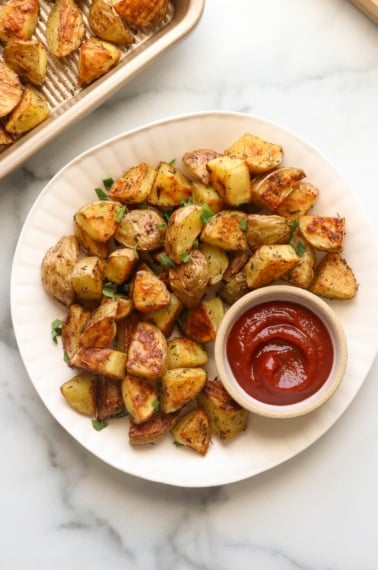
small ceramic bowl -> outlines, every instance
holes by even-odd
[[[309,413],[323,405],[334,393],[340,384],[345,372],[347,361],[347,343],[345,334],[339,319],[329,305],[321,298],[306,290],[288,285],[274,285],[260,288],[245,295],[231,306],[227,311],[220,325],[215,342],[215,362],[219,378],[232,398],[244,408],[254,413],[271,418],[291,418]],[[252,395],[242,388],[235,375],[240,373],[232,371],[237,355],[233,351],[229,359],[227,355],[227,346],[232,327],[252,308],[270,301],[300,305],[304,307],[321,320],[329,334],[327,345],[332,342],[330,365],[330,370],[323,383],[314,393],[305,396],[298,401],[289,403],[265,403],[262,398],[257,399],[256,395]],[[317,350],[316,342],[311,341],[311,350]],[[247,353],[247,361],[251,367],[249,359],[253,357]],[[285,386],[283,392],[287,393]]]

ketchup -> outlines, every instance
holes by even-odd
[[[229,334],[226,347],[228,360],[236,380],[245,391],[253,397],[268,404],[281,405],[296,403],[312,395],[324,384],[331,370],[334,356],[332,343],[328,330],[318,316],[307,308],[295,302],[271,301],[250,308],[234,324]]]

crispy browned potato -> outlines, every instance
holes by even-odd
[[[170,294],[164,282],[156,275],[150,271],[142,270],[137,270],[134,276],[132,292],[132,296],[134,305],[137,310],[145,313],[159,310],[169,305],[171,298]]]
[[[100,304],[91,314],[90,317],[85,324],[80,335],[79,344],[82,347],[106,347],[110,346],[116,335],[117,329],[116,324],[116,320],[118,301],[114,300],[108,301],[110,302]]]
[[[68,309],[67,315],[62,322],[62,343],[64,352],[69,362],[79,347],[80,337],[82,331],[86,323],[90,317],[90,312],[83,308],[80,304],[74,303]]]
[[[211,429],[209,419],[205,411],[201,408],[197,408],[192,410],[179,419],[175,426],[171,429],[171,433],[174,439],[175,444],[181,446],[189,447],[198,453],[202,456],[205,456],[209,448],[211,441]]]
[[[177,319],[182,311],[183,305],[182,301],[172,292],[170,294],[170,301],[168,305],[159,310],[142,314],[141,319],[154,325],[167,337],[171,335],[174,329]]]
[[[206,412],[209,418],[212,431],[224,441],[232,439],[247,428],[248,419],[249,413],[235,402],[226,391],[218,379],[207,382],[198,399],[199,403]]]
[[[192,199],[193,203],[202,206],[207,205],[214,214],[218,212],[224,208],[224,202],[220,195],[215,189],[200,182],[193,182],[192,189]]]
[[[107,41],[92,36],[82,43],[79,50],[78,73],[78,79],[79,85],[87,85],[91,83],[95,80],[104,75],[109,71],[119,62],[121,55],[121,50],[115,45]]]
[[[297,188],[300,182],[306,175],[302,169],[291,167],[282,167],[267,174],[256,177],[252,182],[251,186],[252,194],[252,201],[258,206],[264,209],[275,211],[296,187]]]
[[[282,146],[269,142],[247,132],[225,150],[225,154],[245,160],[249,170],[252,174],[257,174],[270,171],[280,166],[283,159],[283,150]]]
[[[179,323],[182,330],[185,335],[195,341],[204,344],[214,341],[221,321],[224,315],[224,307],[222,301],[218,296],[205,300],[195,307],[187,310],[180,317]]]
[[[206,186],[210,184],[210,176],[209,171],[207,167],[207,163],[211,160],[219,156],[219,153],[211,149],[199,149],[194,151],[186,152],[183,156],[183,162],[185,166],[190,174],[195,179],[201,183]]]
[[[40,9],[39,0],[9,0],[0,7],[0,40],[5,43],[14,38],[27,40],[31,38],[36,28]]]
[[[148,198],[148,202],[155,206],[163,208],[170,208],[178,206],[183,202],[187,202],[192,192],[192,182],[178,169],[171,163],[163,162],[159,164],[154,182]]]
[[[43,93],[29,83],[25,88],[20,101],[16,107],[11,112],[5,125],[5,129],[10,133],[19,135],[29,131],[44,121],[48,116],[50,111],[48,103]]]
[[[137,249],[139,251],[152,251],[161,248],[166,225],[163,217],[157,210],[150,208],[143,209],[135,209],[127,212],[123,217],[116,232],[115,239],[122,245]]]
[[[122,203],[129,204],[142,204],[146,202],[150,193],[156,174],[156,169],[144,162],[142,162],[128,169],[121,177],[114,181],[109,191],[109,196],[112,200],[116,200]]]
[[[169,222],[165,234],[164,247],[167,254],[174,262],[179,264],[183,262],[192,248],[194,243],[201,231],[203,223],[201,218],[202,210],[201,206],[193,204],[181,207],[176,209],[169,218]]]
[[[163,376],[161,381],[160,408],[162,412],[167,413],[175,412],[197,396],[205,384],[207,379],[207,373],[202,367],[192,367],[190,368],[176,368],[167,370]]]
[[[326,254],[319,264],[316,268],[314,278],[310,288],[312,292],[320,296],[336,300],[347,300],[352,299],[356,295],[358,287],[355,275],[353,271],[344,258],[337,252],[331,252]]]
[[[186,307],[192,307],[197,306],[204,294],[210,277],[207,261],[205,256],[198,250],[192,250],[189,255],[189,260],[185,263],[169,269],[169,284],[173,291]]]
[[[109,254],[109,242],[100,242],[93,239],[74,219],[73,222],[74,233],[78,240],[80,245],[80,249],[86,254],[90,256],[96,256],[102,258],[107,258]]]
[[[139,321],[138,315],[135,312],[131,311],[126,317],[117,321],[117,335],[115,341],[115,348],[118,350],[127,354],[129,349],[133,333]]]
[[[175,337],[168,340],[167,347],[168,354],[167,363],[167,369],[199,367],[204,365],[207,363],[208,359],[207,351],[198,343],[186,337]]]
[[[16,107],[21,100],[23,91],[20,79],[13,69],[0,60],[0,117],[4,117]]]
[[[71,277],[73,269],[78,259],[79,253],[79,249],[77,240],[75,236],[62,236],[55,245],[49,248],[42,261],[41,268],[41,272],[42,282],[46,292],[59,302],[68,307],[74,302],[76,296]]]
[[[103,275],[103,261],[96,256],[88,256],[78,259],[72,268],[70,275],[71,285],[78,301],[85,304],[102,300],[103,283],[102,279]]]
[[[84,204],[74,215],[74,222],[95,241],[100,242],[106,242],[115,235],[121,220],[124,211],[124,207],[120,202],[108,200],[97,200]]]
[[[90,6],[88,17],[89,26],[97,37],[103,40],[116,44],[129,45],[133,43],[134,37],[131,32],[127,29],[119,15],[113,8],[113,4],[111,0],[93,0]]]
[[[126,374],[121,386],[124,403],[128,412],[136,424],[139,424],[144,422],[151,418],[154,413],[156,412],[159,405],[159,395],[156,382],[128,374]]]
[[[314,216],[306,215],[299,218],[299,228],[302,234],[313,247],[321,251],[338,252],[342,251],[344,245],[345,225],[345,218],[341,217],[336,217]]]
[[[96,416],[99,421],[105,421],[126,412],[125,405],[122,397],[121,386],[121,382],[113,379],[100,376],[98,380],[97,407],[97,411]]]
[[[114,8],[127,23],[133,26],[142,27],[150,27],[159,24],[164,18],[167,12],[168,6],[168,0],[115,0],[113,3]]]
[[[16,73],[25,80],[38,86],[42,85],[46,77],[47,69],[47,52],[46,48],[42,42],[36,39],[23,40],[21,39],[12,39],[4,46],[3,53],[4,61],[13,68]]]
[[[254,289],[267,285],[278,279],[286,273],[297,264],[299,259],[293,247],[288,244],[274,244],[272,245],[263,245],[258,248],[248,261],[245,267],[246,280],[249,288]]]
[[[248,215],[247,238],[248,245],[251,249],[255,249],[263,244],[268,245],[276,243],[287,243],[291,233],[289,221],[285,217],[277,215],[250,214]]]
[[[80,347],[73,356],[70,362],[70,366],[86,371],[105,376],[111,379],[119,381],[123,380],[126,372],[126,363],[127,355],[123,352],[122,352],[109,348],[89,347],[91,348]]]
[[[93,417],[96,417],[97,407],[98,379],[96,375],[86,372],[81,372],[61,385],[60,390],[67,403],[77,412],[81,414]]]
[[[154,414],[151,418],[144,422],[138,424],[130,417],[129,430],[129,442],[131,445],[150,444],[155,442],[171,430],[178,419],[175,414],[164,414],[159,412]]]
[[[13,143],[13,140],[11,136],[6,132],[4,128],[0,125],[0,149]]]
[[[302,236],[298,229],[291,235],[290,244],[295,250],[298,256],[298,263],[283,276],[283,279],[296,286],[307,289],[312,282],[314,275],[314,270],[316,259],[314,249],[310,243]]]
[[[108,257],[104,266],[104,276],[110,281],[117,284],[120,284],[127,280],[131,276],[138,260],[137,252],[132,247],[126,247],[124,248],[119,248],[113,251]]]
[[[200,239],[205,242],[229,251],[247,250],[247,214],[239,210],[229,210],[225,209],[214,215],[204,226],[201,233]]]
[[[283,200],[276,210],[277,214],[287,217],[298,217],[306,214],[313,206],[319,194],[319,190],[311,183],[301,181],[297,187]]]
[[[139,322],[133,331],[127,357],[127,372],[130,374],[153,380],[160,379],[166,370],[167,358],[167,342],[165,336],[156,326],[146,322]]]
[[[48,18],[46,28],[46,37],[49,49],[53,55],[59,58],[66,57],[78,49],[84,37],[85,31],[85,27],[81,10],[74,0],[57,0],[52,6]]]
[[[219,194],[227,206],[236,207],[240,205],[250,203],[251,199],[251,193],[250,174],[246,162],[242,159],[232,156],[223,155],[225,156],[219,156],[211,160],[206,164],[210,175],[210,183]]]

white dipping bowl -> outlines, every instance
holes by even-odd
[[[215,362],[219,378],[230,395],[239,405],[253,413],[272,418],[292,418],[309,413],[323,405],[334,393],[340,384],[345,372],[347,361],[347,343],[345,333],[339,320],[332,308],[322,299],[309,291],[291,285],[274,285],[265,287],[249,292],[233,304],[227,311],[218,330],[215,342]],[[318,390],[310,396],[298,402],[287,404],[268,404],[253,397],[242,388],[235,377],[227,357],[227,341],[232,328],[236,321],[247,311],[257,305],[272,301],[281,301],[299,304],[310,310],[322,321],[329,333],[333,347],[333,363],[329,374],[326,380]]]

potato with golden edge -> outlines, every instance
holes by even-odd
[[[162,208],[172,208],[178,206],[183,202],[187,202],[192,192],[192,182],[178,169],[171,163],[162,162],[158,165],[155,179],[147,201],[152,205]]]
[[[104,40],[92,36],[81,44],[79,51],[78,72],[78,81],[79,85],[88,85],[111,70],[119,62],[121,55],[121,50],[113,44]]]
[[[165,235],[164,247],[167,254],[175,263],[179,264],[186,260],[187,257],[201,231],[203,225],[201,216],[202,214],[202,209],[200,206],[191,204],[177,209],[170,216]]]
[[[210,184],[210,174],[206,164],[213,159],[220,156],[221,154],[211,149],[199,149],[194,151],[186,152],[183,156],[183,162],[188,171],[193,178],[201,183],[206,186]]]
[[[24,134],[37,126],[47,118],[50,112],[48,103],[44,95],[35,87],[31,85],[26,85],[20,101],[10,114],[5,125],[7,132],[17,135]]]
[[[161,309],[151,312],[143,313],[141,317],[142,321],[148,322],[156,326],[163,333],[165,337],[169,337],[173,331],[177,320],[183,308],[183,302],[171,291],[169,304]]]
[[[55,57],[60,58],[66,57],[78,49],[84,37],[85,29],[82,12],[74,0],[56,0],[49,13],[46,28],[46,37],[48,46],[51,52]]]
[[[116,325],[116,318],[118,301],[113,300],[106,303],[101,304],[91,313],[90,317],[85,324],[81,332],[79,343],[79,347],[106,347],[110,346],[116,335],[117,330]]]
[[[98,390],[97,381],[97,376],[93,374],[85,372],[81,372],[61,385],[60,390],[66,401],[72,409],[81,414],[92,417],[96,417],[97,407],[97,394]]]
[[[163,217],[157,210],[150,208],[136,209],[128,211],[123,217],[115,234],[115,239],[121,244],[135,249],[139,251],[152,251],[161,248],[166,225]]]
[[[121,415],[126,414],[126,410],[121,391],[121,383],[117,380],[100,376],[98,382],[97,407],[97,411],[96,416],[99,421],[104,421]]]
[[[297,187],[286,197],[276,209],[276,213],[283,216],[292,218],[293,217],[298,217],[306,214],[313,206],[319,194],[319,190],[311,183],[301,181]]]
[[[199,394],[206,382],[207,378],[207,373],[202,367],[192,367],[190,368],[176,368],[167,370],[162,377],[161,381],[160,404],[160,410],[164,413],[171,413],[180,409],[191,400],[192,400]]]
[[[344,246],[345,224],[345,218],[341,217],[336,217],[314,216],[306,215],[299,218],[299,228],[302,234],[313,247],[321,251],[336,252],[341,252]]]
[[[275,211],[290,194],[295,189],[296,189],[301,181],[306,175],[302,169],[293,167],[282,167],[267,174],[259,176],[252,180],[251,189],[251,197],[253,202],[258,206],[264,209]]]
[[[160,379],[166,370],[167,358],[167,342],[165,337],[161,331],[155,326],[146,322],[139,322],[133,330],[127,356],[127,373],[152,380]]]
[[[41,86],[45,80],[47,71],[47,52],[46,48],[41,41],[34,39],[25,40],[19,39],[12,39],[4,46],[3,53],[4,61],[13,68],[18,75],[25,80],[37,86]]]
[[[114,236],[122,219],[125,208],[120,202],[109,200],[97,200],[84,204],[74,215],[74,222],[95,241],[104,243]]]
[[[49,248],[44,257],[41,266],[41,276],[43,285],[47,293],[52,297],[67,307],[68,307],[75,301],[76,293],[72,281],[72,273],[79,257],[79,249],[77,240],[75,236],[62,236],[55,245]]]
[[[90,312],[83,308],[80,304],[74,303],[69,308],[66,316],[62,322],[62,333],[61,333],[63,349],[66,356],[69,362],[78,349],[79,347],[81,333],[90,316]]]
[[[132,445],[139,445],[155,443],[156,441],[160,439],[171,430],[177,421],[177,418],[175,414],[165,414],[158,412],[146,421],[141,423],[137,423],[130,417],[129,430],[129,443]]]
[[[13,143],[13,140],[11,136],[6,132],[4,128],[0,125],[0,150],[2,150],[4,146],[5,147]]]
[[[119,178],[113,182],[108,194],[110,199],[118,201],[127,204],[142,204],[146,202],[151,191],[156,174],[155,168],[144,162],[143,162],[131,167]]]
[[[89,26],[95,35],[101,39],[116,44],[121,44],[126,46],[132,44],[134,40],[132,33],[125,26],[118,13],[114,10],[112,0],[93,0],[90,6],[88,17]]]
[[[169,269],[168,275],[169,279],[169,285],[173,291],[186,307],[194,307],[199,303],[205,293],[210,276],[206,257],[198,250],[193,250],[188,254],[189,260],[186,262]]]
[[[353,271],[344,258],[337,252],[330,252],[325,255],[315,270],[315,275],[309,290],[318,295],[329,299],[338,300],[349,300],[355,297],[358,289],[356,278]]]
[[[85,371],[105,376],[111,379],[119,381],[123,380],[126,372],[126,363],[127,355],[123,352],[109,348],[89,347],[80,347],[73,356],[70,362],[70,366]]]
[[[231,156],[220,156],[211,160],[206,164],[210,174],[210,184],[218,193],[224,201],[227,206],[232,206],[236,207],[241,205],[250,203],[251,199],[251,193],[250,174],[246,163],[244,160]]]
[[[225,209],[214,215],[203,227],[200,237],[202,241],[228,251],[247,250],[247,214],[239,210],[229,210]]]
[[[200,367],[206,364],[208,360],[207,351],[198,343],[186,337],[175,337],[168,340],[167,347],[167,369]]]
[[[180,327],[185,335],[191,339],[201,344],[205,344],[215,340],[217,331],[224,314],[224,307],[222,301],[218,296],[205,300],[195,307],[183,312],[179,321]]]
[[[207,205],[214,214],[218,212],[224,208],[224,201],[216,190],[210,186],[207,186],[200,182],[193,182],[192,189],[192,200],[194,204],[202,206]]]
[[[0,117],[4,117],[14,109],[19,103],[21,101],[23,90],[20,80],[18,76],[13,69],[0,60]]]
[[[164,18],[167,12],[168,6],[168,0],[115,0],[113,3],[114,8],[127,23],[133,26],[140,27],[150,27],[159,24]]]
[[[299,259],[293,247],[288,244],[275,244],[273,245],[262,245],[256,250],[247,263],[245,267],[246,280],[249,288],[254,289],[267,285],[278,279],[290,270],[298,263]]]
[[[202,456],[205,456],[209,448],[211,441],[211,428],[209,419],[205,411],[199,407],[189,412],[179,419],[175,426],[171,429],[171,433],[174,439],[174,443],[177,445],[191,448]]]
[[[251,173],[256,174],[267,172],[279,167],[283,159],[283,149],[281,145],[276,144],[269,142],[247,132],[225,150],[225,154],[245,160],[247,166]]]
[[[157,411],[159,404],[159,395],[156,382],[128,374],[127,373],[121,385],[121,387],[123,400],[127,410],[135,423],[139,424],[144,422],[151,418],[153,414]]]
[[[27,40],[31,38],[36,28],[40,9],[39,0],[9,0],[0,7],[0,40],[5,43],[12,39],[20,39]]]
[[[89,256],[96,256],[102,258],[107,258],[109,254],[109,242],[100,242],[93,239],[74,219],[73,222],[74,233],[78,240],[80,245],[80,249]]]
[[[296,286],[307,289],[310,285],[314,276],[314,270],[316,259],[314,249],[310,243],[302,236],[298,229],[296,229],[291,236],[290,243],[295,250],[298,256],[298,263],[291,269],[287,273],[283,275],[283,279]]]
[[[133,248],[127,247],[122,248],[118,248],[111,253],[106,260],[104,266],[104,277],[113,283],[120,284],[130,278],[137,263],[138,257],[136,252]]]
[[[72,288],[78,301],[85,305],[93,302],[100,301],[102,296],[103,284],[102,278],[103,276],[103,263],[101,259],[96,256],[88,256],[78,259],[72,268],[71,275],[70,274]]]
[[[170,294],[164,282],[156,275],[150,271],[142,270],[137,270],[134,276],[132,291],[132,297],[135,308],[142,313],[156,311],[169,305],[171,299]]]
[[[228,441],[236,437],[237,435],[246,430],[248,422],[249,413],[232,399],[218,379],[207,382],[198,399],[199,403],[208,415],[210,422],[211,430],[224,441]]]

